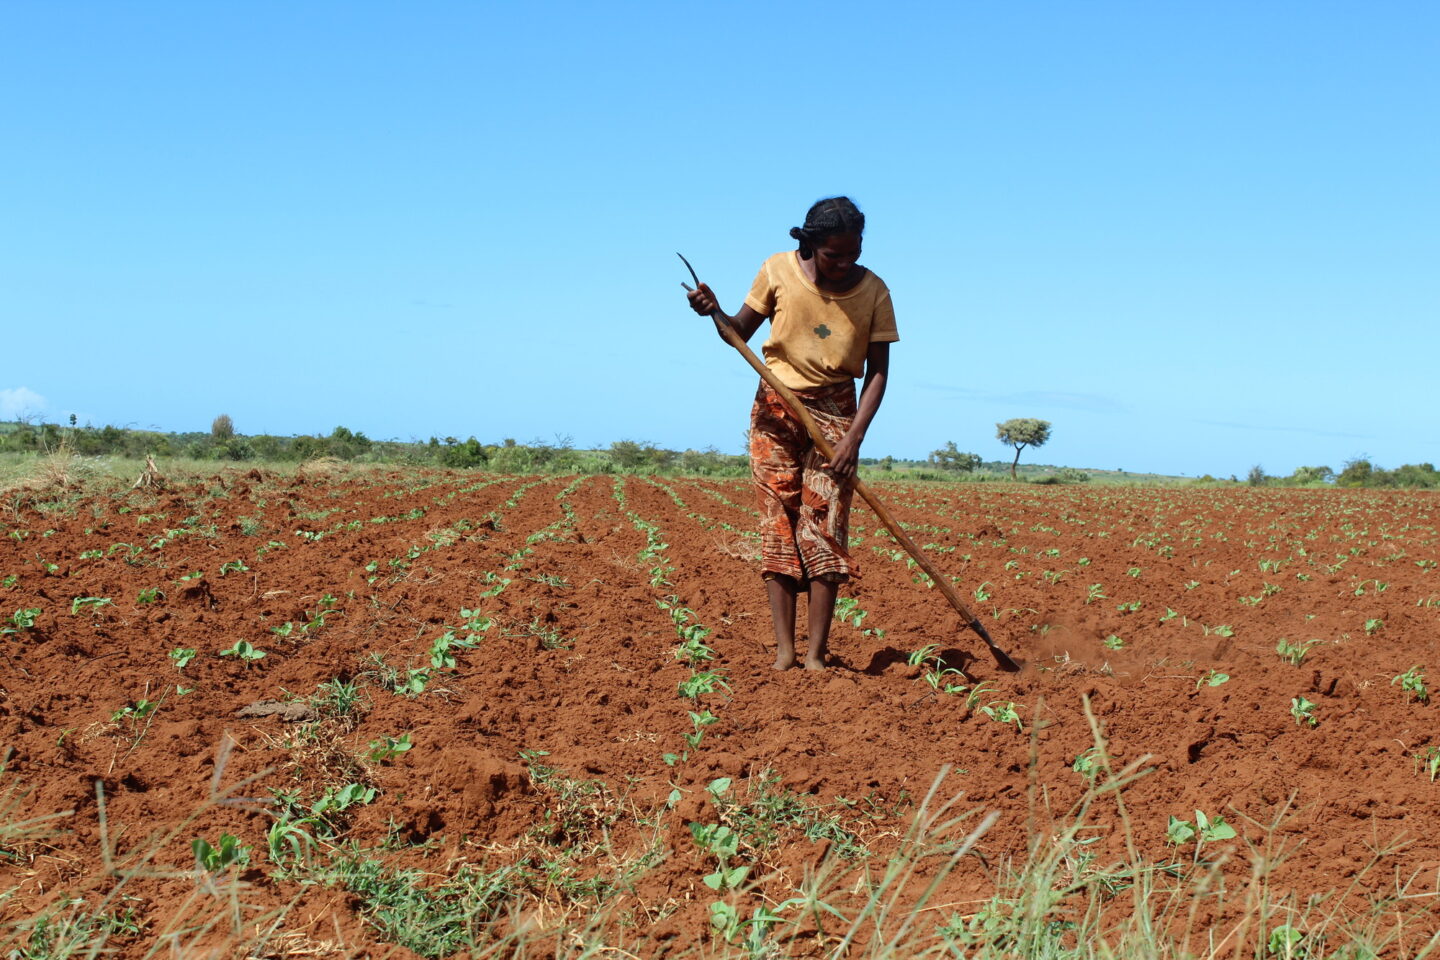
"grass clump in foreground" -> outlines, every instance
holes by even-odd
[[[649,935],[694,890],[709,915],[689,910],[679,939],[667,942],[668,956],[707,958],[1044,958],[1050,960],[1105,958],[1302,958],[1440,957],[1434,890],[1393,874],[1384,848],[1340,890],[1283,890],[1275,883],[1274,870],[1292,851],[1279,841],[1285,810],[1268,825],[1249,821],[1232,838],[1217,815],[1203,817],[1209,839],[1176,832],[1165,858],[1153,861],[1139,852],[1126,809],[1124,791],[1146,773],[1146,758],[1115,770],[1097,725],[1085,793],[1071,811],[1051,822],[1039,801],[1029,820],[1036,825],[1022,854],[999,860],[981,858],[980,846],[1000,815],[968,807],[960,794],[945,796],[946,769],[916,805],[892,855],[863,854],[864,841],[765,775],[748,785],[708,786],[715,829],[695,831],[667,806],[646,810],[594,780],[576,780],[531,758],[537,824],[504,864],[463,856],[422,871],[413,865],[418,848],[389,844],[375,850],[315,828],[271,830],[271,838],[241,836],[252,869],[241,879],[241,861],[165,868],[176,846],[198,833],[194,821],[244,804],[258,777],[222,790],[218,773],[210,801],[183,822],[118,855],[105,823],[103,791],[99,791],[101,868],[39,898],[12,868],[39,851],[52,822],[22,816],[23,796],[12,784],[0,793],[0,918],[0,952],[20,960],[89,956],[118,949],[131,956],[181,955],[204,946],[206,955],[244,957],[310,955],[385,955],[387,944],[427,957],[650,956],[661,944]],[[725,851],[721,883],[679,882],[669,903],[643,902],[636,892],[647,871],[692,847],[697,832]],[[301,941],[317,902],[295,909],[305,890],[343,889],[373,937],[318,952]],[[799,873],[766,867],[764,853],[801,836],[828,845],[821,859]],[[173,884],[173,907],[162,917],[134,896],[139,878]],[[982,899],[956,902],[949,898],[960,871],[987,884]],[[280,905],[263,911],[255,906],[256,868],[264,871]],[[1249,860],[1249,871],[1223,868],[1237,850]],[[1102,819],[1119,854],[1105,859]],[[731,831],[738,842],[721,845],[719,826]],[[614,837],[631,836],[628,852]]]

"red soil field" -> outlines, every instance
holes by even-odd
[[[1143,772],[1122,793],[1128,832],[1113,794],[1093,803],[1061,884],[1080,888],[1110,862],[1211,863],[1217,889],[1172,918],[1195,938],[1244,934],[1243,890],[1261,856],[1276,902],[1332,892],[1325,908],[1356,918],[1378,899],[1426,910],[1440,880],[1440,788],[1426,759],[1440,752],[1435,706],[1393,680],[1414,666],[1440,686],[1437,498],[1426,493],[878,484],[877,491],[1024,669],[1005,674],[858,502],[851,532],[864,577],[841,592],[856,605],[832,633],[833,667],[822,674],[770,669],[768,612],[754,562],[752,497],[747,481],[392,473],[289,477],[251,470],[165,491],[79,495],[47,506],[15,502],[0,524],[0,744],[11,751],[1,782],[0,885],[6,944],[30,943],[36,924],[92,912],[118,918],[107,944],[120,955],[405,956],[365,895],[328,874],[274,864],[266,841],[281,808],[312,817],[291,849],[319,864],[356,850],[441,896],[449,879],[510,867],[492,935],[536,938],[535,956],[575,949],[556,928],[574,922],[640,956],[726,953],[710,926],[711,902],[731,901],[744,919],[816,882],[848,922],[866,905],[865,873],[883,874],[943,769],[942,798],[959,793],[960,838],[994,811],[995,822],[948,871],[923,858],[900,906],[922,905],[901,955],[939,944],[936,928],[977,916],[1032,844],[1057,842],[1091,781],[1074,766],[1102,734],[1112,771]],[[718,865],[689,825],[724,823],[742,834],[733,862],[751,866],[738,892],[715,892],[703,881]],[[688,700],[677,689],[693,672],[676,653],[680,630],[698,623],[724,686]],[[850,925],[827,916],[785,926],[784,956],[830,955]],[[1203,845],[1167,843],[1168,818],[1195,821],[1195,810],[1224,817],[1239,835]],[[248,862],[201,872],[191,842],[230,833],[250,852]],[[934,691],[909,655],[930,645],[954,672]],[[764,795],[788,813],[762,835],[744,804]],[[346,810],[314,804],[348,783],[375,790]],[[353,712],[340,713],[322,685],[338,680],[359,691]],[[264,701],[294,701],[298,717],[243,715]],[[1385,953],[1412,956],[1429,930],[1390,941]],[[693,747],[691,711],[716,717]],[[250,663],[231,653],[241,640],[266,654]],[[405,734],[412,748],[386,758],[382,745]],[[435,641],[450,630],[457,643],[432,662]],[[1313,724],[1291,712],[1298,697],[1312,703]],[[181,670],[170,652],[196,651]],[[415,676],[424,690],[393,691]]]

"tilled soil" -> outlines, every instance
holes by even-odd
[[[1072,864],[1074,880],[1108,862],[1217,863],[1223,882],[1243,886],[1260,854],[1276,896],[1327,893],[1354,912],[1378,897],[1435,893],[1440,872],[1440,789],[1425,761],[1440,744],[1433,706],[1394,680],[1414,666],[1440,684],[1437,498],[1421,493],[879,484],[880,494],[1025,669],[1005,674],[858,502],[851,534],[863,577],[841,593],[855,602],[832,632],[833,666],[823,673],[771,670],[771,625],[756,567],[752,494],[743,480],[478,476],[436,473],[294,479],[254,470],[159,494],[96,495],[18,510],[0,524],[0,615],[38,609],[33,625],[0,635],[0,744],[6,745],[1,911],[17,927],[88,904],[131,919],[109,941],[125,957],[167,942],[197,950],[262,943],[264,955],[400,954],[359,892],[277,869],[266,840],[286,802],[297,817],[339,787],[374,788],[368,802],[328,812],[323,858],[345,845],[437,879],[467,868],[525,864],[497,924],[539,929],[607,907],[615,941],[647,955],[680,954],[708,940],[713,858],[696,845],[689,824],[720,821],[707,785],[729,777],[731,801],[765,795],[794,816],[742,845],[758,888],[731,897],[745,917],[764,895],[773,906],[829,870],[831,903],[850,917],[865,900],[855,870],[882,872],[941,771],[968,829],[993,810],[999,817],[927,901],[922,934],[981,909],[1010,865],[1064,831],[1090,783],[1083,759],[1102,737],[1111,770],[1145,772],[1123,790],[1123,814],[1112,796],[1085,811],[1089,860]],[[676,653],[682,628],[697,625],[723,687],[689,700],[676,690],[693,672]],[[1240,835],[1202,847],[1166,843],[1168,818],[1193,819],[1221,814]],[[230,833],[249,849],[249,865],[199,872],[192,841]],[[1219,929],[1242,908],[1219,897],[1182,918],[1191,930]],[[910,655],[927,647],[950,668],[934,689]],[[835,936],[814,929],[790,943],[792,955],[821,951]],[[693,746],[691,711],[717,717]],[[382,745],[405,734],[411,749],[385,757]],[[435,640],[449,632],[458,643],[433,661]],[[335,681],[359,692],[348,713]],[[171,651],[196,651],[179,670]],[[1291,711],[1303,697],[1315,722]],[[239,640],[265,655],[246,662]]]

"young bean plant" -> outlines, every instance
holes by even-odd
[[[1402,690],[1410,694],[1418,701],[1423,703],[1428,701],[1428,689],[1425,683],[1425,676],[1418,666],[1413,666],[1405,672],[1395,676],[1392,680],[1392,685],[1399,685]]]

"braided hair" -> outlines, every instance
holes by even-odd
[[[823,199],[814,203],[807,213],[803,227],[794,227],[789,232],[791,237],[799,242],[799,256],[806,261],[812,258],[816,244],[827,237],[843,233],[863,234],[865,222],[864,216],[849,198],[841,196]]]

